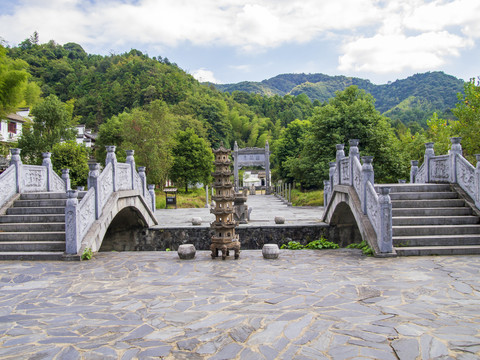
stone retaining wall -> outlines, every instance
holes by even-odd
[[[209,227],[184,227],[180,228],[161,228],[139,229],[131,231],[127,234],[116,232],[107,232],[100,251],[161,251],[168,248],[175,252],[180,245],[189,243],[194,245],[197,250],[209,250],[212,233]],[[311,225],[256,226],[238,226],[235,231],[239,234],[241,245],[241,249],[248,250],[261,249],[265,243],[274,243],[280,246],[291,241],[297,241],[304,245],[311,241],[319,239],[322,235],[328,239],[331,229],[328,224],[323,223]]]

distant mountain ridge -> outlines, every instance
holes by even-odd
[[[376,100],[376,106],[377,110],[393,119],[397,119],[407,124],[412,120],[425,126],[426,120],[433,112],[437,112],[439,116],[452,117],[450,109],[454,107],[458,100],[457,94],[463,92],[464,81],[453,76],[440,72],[427,72],[418,74],[386,84],[376,85],[368,80],[354,77],[338,76],[331,76],[323,74],[283,74],[258,82],[252,82],[246,81],[234,84],[213,84],[217,89],[224,92],[242,91],[269,96],[278,95],[280,96],[306,94],[312,101],[317,100],[323,102],[335,96],[335,92],[344,90],[348,86],[355,85],[373,95]]]

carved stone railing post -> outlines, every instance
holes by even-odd
[[[362,166],[361,180],[362,196],[361,200],[362,206],[362,211],[367,215],[367,185],[369,181],[373,186],[374,182],[374,172],[372,163],[373,159],[373,156],[362,156],[361,158],[363,163]]]
[[[98,178],[100,174],[100,164],[98,163],[89,163],[88,189],[92,188],[93,186],[95,193],[95,218],[98,219],[100,215],[100,198],[99,189]]]
[[[378,244],[381,253],[387,253],[392,252],[393,248],[392,239],[392,205],[390,195],[390,187],[380,187],[379,201],[380,209],[380,233],[376,235],[379,235]]]
[[[451,173],[449,178],[450,182],[455,183],[457,183],[457,155],[462,155],[461,137],[452,137],[451,139],[450,137],[451,143],[450,155],[451,169]]]
[[[112,163],[113,181],[113,192],[117,191],[116,170],[117,166],[117,160],[115,152],[117,146],[111,145],[110,146],[106,146],[107,153],[105,163],[105,165],[108,165],[108,163]]]
[[[135,173],[136,169],[134,155],[134,150],[126,150],[126,163],[131,165],[131,178],[130,180],[131,182],[131,189],[134,190],[135,190]]]
[[[333,186],[336,185],[334,181],[334,177],[336,168],[336,162],[329,162],[329,179],[331,188],[333,189]]]
[[[354,176],[354,170],[353,166],[355,157],[359,159],[360,161],[359,147],[358,149],[359,140],[357,139],[350,139],[349,142],[349,156],[350,176],[350,183],[349,185],[353,186]]]
[[[340,160],[344,158],[345,156],[344,148],[344,144],[337,144],[336,147],[336,161],[337,171],[338,181],[340,185],[341,183],[341,167]]]
[[[70,190],[71,189],[71,185],[69,173],[69,169],[62,169],[62,176],[61,176],[65,183],[66,189],[66,190]]]
[[[78,192],[75,190],[67,190],[67,199],[66,203],[65,212],[66,250],[66,254],[74,255],[78,253],[80,246],[78,239],[78,222],[77,216],[78,196]]]
[[[16,191],[17,193],[21,193],[22,187],[21,181],[22,175],[22,162],[20,156],[21,149],[17,148],[12,148],[11,150],[10,148],[11,156],[10,165],[15,165],[16,177]]]
[[[474,199],[476,207],[479,209],[480,209],[480,154],[475,154],[476,160],[477,162],[475,170],[475,199]]]
[[[41,154],[43,158],[42,162],[42,166],[46,167],[47,173],[47,191],[51,191],[52,189],[52,180],[53,166],[51,160],[51,153],[49,152],[45,152]]]
[[[412,160],[411,162],[410,179],[410,183],[415,183],[416,181],[416,176],[418,172],[418,160]]]
[[[434,144],[433,142],[424,143],[426,148],[425,151],[424,160],[426,172],[426,183],[429,183],[430,181],[430,158],[434,156],[435,156],[434,148]]]
[[[326,180],[324,182],[324,206],[325,208],[328,204],[331,194],[330,181]]]
[[[146,182],[146,178],[145,167],[138,167],[138,173],[140,177],[142,184],[141,194],[145,197],[146,195],[147,187]]]
[[[150,194],[151,198],[151,204],[148,204],[151,206],[151,210],[154,211],[155,211],[156,207],[155,187],[155,185],[153,184],[149,184],[148,186],[148,190]]]

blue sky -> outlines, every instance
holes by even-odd
[[[320,73],[361,77],[378,84],[407,77],[416,73],[439,70],[463,79],[480,76],[480,1],[474,0],[255,0],[0,0],[0,36],[9,46],[15,46],[38,30],[41,43],[54,39],[57,43],[76,42],[88,52],[98,54],[122,53],[134,48],[150,55],[165,57],[201,80],[225,83],[244,81],[260,81],[282,73]]]

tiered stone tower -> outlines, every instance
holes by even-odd
[[[211,228],[214,232],[211,245],[212,258],[218,257],[219,251],[222,251],[222,258],[224,261],[229,254],[229,250],[235,250],[235,259],[238,259],[240,251],[240,242],[238,237],[235,233],[235,228],[237,224],[233,217],[234,206],[233,208],[234,194],[233,185],[231,181],[231,177],[232,173],[230,168],[231,162],[229,155],[231,151],[225,148],[222,143],[219,149],[213,151],[215,158],[215,172],[213,173],[214,181],[213,187],[215,188],[216,195],[211,198],[215,201],[215,207],[210,210],[216,216],[216,220],[211,223]]]

